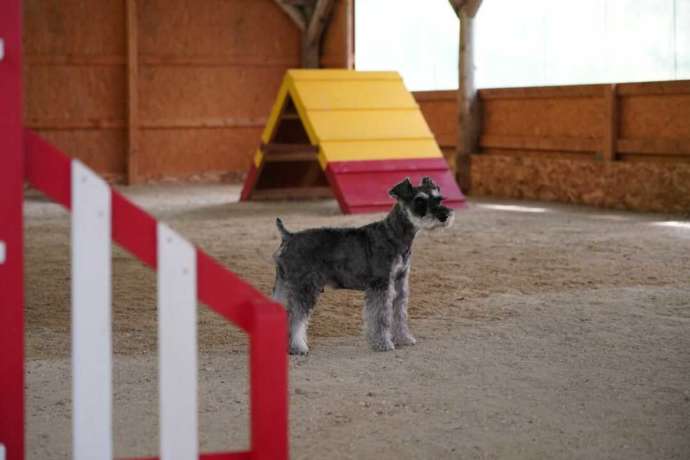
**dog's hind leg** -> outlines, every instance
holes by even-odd
[[[365,291],[365,296],[364,317],[366,328],[367,339],[372,349],[376,351],[389,351],[395,348],[392,338],[391,330],[392,320],[392,305],[395,292],[393,283],[389,283],[381,287],[377,286],[371,287]]]
[[[280,269],[276,266],[276,277],[272,293],[272,298],[277,302],[281,304],[287,308],[288,296],[288,287],[287,283],[283,278],[280,273]]]
[[[397,346],[414,345],[417,341],[412,335],[409,330],[407,322],[408,318],[407,307],[409,292],[409,270],[405,270],[403,273],[399,274],[395,281],[395,287],[396,293],[393,302],[393,312],[392,337],[393,343]]]
[[[288,290],[288,307],[289,347],[289,353],[303,355],[307,354],[309,350],[307,340],[307,334],[308,322],[319,294],[319,289],[314,286],[308,285],[304,285],[294,290]]]

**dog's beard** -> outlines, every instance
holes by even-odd
[[[441,228],[447,228],[451,226],[454,220],[454,214],[452,211],[444,223],[442,222],[432,215],[428,213],[423,217],[416,216],[410,209],[405,209],[406,214],[408,219],[417,230],[435,230]]]

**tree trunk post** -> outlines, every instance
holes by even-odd
[[[468,192],[471,187],[470,159],[471,155],[478,152],[480,125],[480,103],[474,80],[474,17],[481,4],[481,0],[449,0],[460,20],[459,57],[458,63],[459,67],[458,110],[458,136],[456,150],[456,174],[458,182],[463,191]]]

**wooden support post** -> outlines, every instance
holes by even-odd
[[[470,156],[478,152],[478,145],[480,129],[480,104],[474,81],[474,17],[481,4],[481,0],[449,0],[460,20],[459,59],[458,117],[458,137],[456,149],[456,176],[462,190],[468,192],[471,187],[470,174]]]
[[[336,0],[318,0],[311,15],[306,31],[303,35],[302,52],[302,66],[305,68],[319,68],[320,64],[321,44],[323,35],[325,31],[332,12]]]
[[[126,7],[127,21],[126,19],[127,41],[127,111],[128,117],[127,128],[127,184],[134,184],[139,180],[138,161],[138,139],[139,129],[138,106],[138,41],[136,0],[127,0]]]
[[[22,211],[24,174],[25,176],[22,85],[22,2],[18,0],[7,0],[2,3],[0,14],[0,98],[2,105],[0,111],[0,455],[8,460],[20,460],[24,458],[24,290],[23,265],[23,222]]]
[[[604,100],[605,107],[604,120],[605,124],[603,137],[602,154],[603,161],[615,161],[617,152],[618,128],[619,120],[618,101],[616,84],[612,84],[605,87]]]
[[[321,43],[323,35],[326,29],[332,13],[335,4],[335,0],[274,0],[278,5],[293,21],[302,33],[301,44],[301,60],[303,68],[320,68]]]

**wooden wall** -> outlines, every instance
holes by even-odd
[[[456,169],[455,160],[456,147],[458,135],[457,92],[453,91],[422,91],[413,93],[417,102],[445,157],[452,169]]]
[[[111,178],[123,176],[125,170],[126,130],[125,119],[126,83],[125,10],[123,1],[101,1],[83,2],[75,0],[53,1],[25,0],[24,4],[25,106],[25,125],[37,131],[65,151],[72,154]]]
[[[284,72],[300,64],[300,34],[289,18],[270,0],[162,0],[76,1],[25,0],[24,5],[25,103],[25,123],[66,152],[77,157],[113,181],[125,181],[129,173],[133,182],[174,178],[217,178],[223,175],[241,175],[249,165]],[[331,25],[324,40],[322,65],[334,68],[352,65],[351,0],[338,0]]]
[[[690,211],[690,81],[526,88],[488,89],[479,92],[482,109],[482,125],[479,151],[470,161],[471,194],[478,195],[547,200],[615,208],[686,213]],[[433,103],[420,94],[418,98],[432,129],[442,145],[454,137],[452,129],[456,118],[448,116],[456,96],[454,92],[435,93]]]

